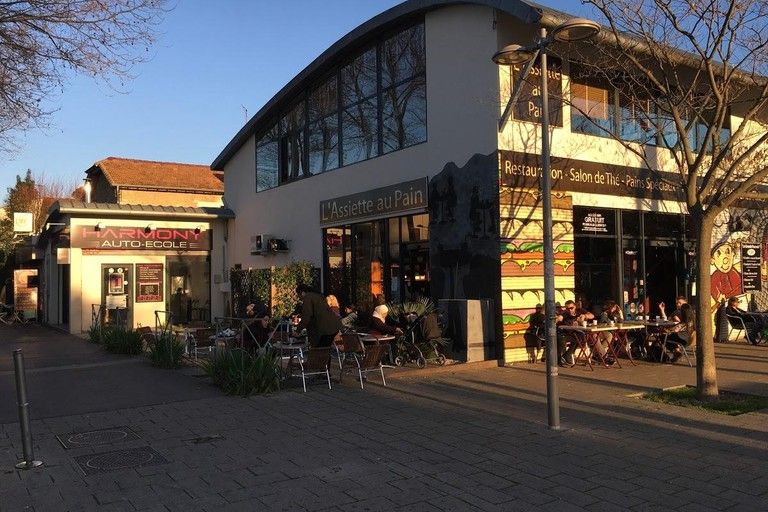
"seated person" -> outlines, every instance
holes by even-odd
[[[358,318],[358,314],[357,307],[353,304],[349,304],[344,307],[344,313],[341,319],[342,326],[347,329],[353,330],[357,325]]]
[[[341,317],[339,302],[335,295],[331,294],[326,297],[326,301],[329,307],[337,316]]]
[[[665,330],[668,342],[674,342],[687,347],[691,341],[692,335],[695,330],[695,316],[692,306],[686,302],[682,302],[679,309],[674,312],[669,318],[678,322],[678,324]],[[674,362],[682,356],[682,349],[673,343],[667,343],[665,349],[670,357],[669,361]]]
[[[378,333],[384,335],[400,335],[404,333],[400,328],[386,323],[389,310],[385,304],[380,304],[374,308],[371,320],[371,329],[372,333]]]
[[[623,322],[623,313],[621,308],[614,300],[607,300],[604,304],[604,306],[598,322],[602,324],[618,323]],[[598,343],[596,348],[600,352],[601,356],[605,356],[609,348],[609,344],[613,338],[613,334],[610,332],[600,332]]]
[[[557,315],[557,325],[561,326],[565,325],[570,326],[578,325],[582,322],[594,319],[594,314],[583,309],[578,309],[573,299],[566,302],[561,315]],[[578,340],[575,338],[576,334],[570,332],[568,333],[559,333],[557,338],[558,344],[559,363],[562,365],[573,365],[575,360],[574,354],[578,346]]]
[[[543,341],[545,337],[545,327],[546,317],[544,313],[544,307],[540,304],[536,304],[534,312],[529,317],[529,325],[525,334],[526,341],[531,340],[530,345],[535,346],[537,350],[541,350],[543,345]]]
[[[269,339],[272,329],[270,316],[266,315],[261,317],[256,317],[244,320],[242,332],[243,338],[243,348],[251,351],[264,345]]]
[[[740,318],[744,323],[749,339],[753,343],[758,343],[766,326],[763,317],[759,315],[753,315],[746,311],[739,308],[739,299],[736,297],[730,297],[726,309],[726,314],[732,316]]]

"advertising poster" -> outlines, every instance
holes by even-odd
[[[38,269],[19,269],[14,271],[14,284],[15,310],[23,312],[24,318],[28,319],[37,317],[38,295]]]
[[[136,295],[135,302],[163,302],[163,277],[164,273],[163,264],[136,264]]]

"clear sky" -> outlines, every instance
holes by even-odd
[[[372,17],[401,2],[397,0],[177,0],[177,7],[168,14],[160,28],[161,34],[152,59],[135,69],[136,78],[125,86],[125,92],[119,92],[85,77],[74,77],[51,105],[57,110],[50,119],[51,127],[45,131],[33,130],[18,139],[23,148],[14,155],[0,157],[0,201],[16,176],[31,168],[34,174],[75,183],[84,178],[84,171],[96,161],[111,156],[192,163],[210,164],[245,122],[245,110],[250,117],[280,89],[317,56],[348,32]],[[579,0],[539,0],[540,4],[578,15],[585,14]]]

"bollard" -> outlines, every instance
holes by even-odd
[[[19,412],[19,418],[22,440],[23,456],[25,459],[14,466],[18,469],[32,469],[41,466],[44,462],[34,459],[33,444],[31,431],[26,388],[26,380],[22,350],[17,348],[13,353],[17,394],[17,401]]]

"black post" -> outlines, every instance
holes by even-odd
[[[22,350],[17,348],[13,353],[16,385],[17,391],[17,401],[21,434],[22,438],[22,447],[24,460],[16,464],[16,469],[30,469],[38,467],[42,465],[42,461],[34,460],[33,444],[31,431],[26,388],[26,380]]]

